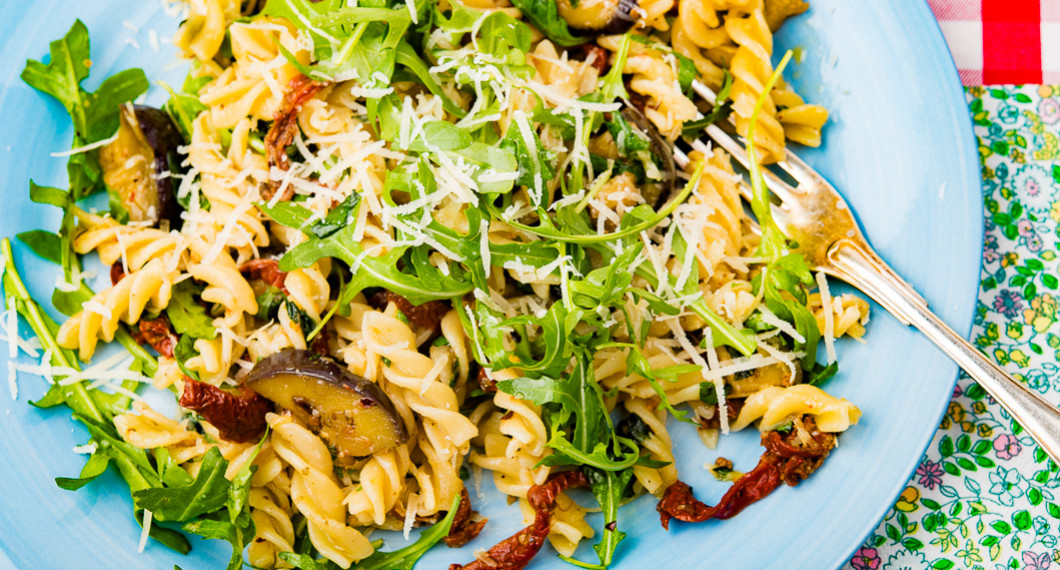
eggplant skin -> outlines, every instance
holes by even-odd
[[[585,32],[594,32],[601,35],[621,34],[629,30],[636,19],[634,12],[639,6],[638,0],[579,0],[576,8],[570,0],[555,0],[560,15],[567,23],[570,28]]]
[[[334,453],[339,464],[347,464],[358,458],[389,450],[407,441],[408,435],[391,401],[378,385],[351,372],[332,359],[308,350],[286,349],[260,360],[243,380],[246,386],[288,411],[324,440]]]
[[[131,221],[148,221],[155,225],[162,220],[169,220],[172,228],[180,224],[180,207],[176,199],[176,184],[182,171],[178,148],[184,143],[179,131],[166,112],[151,106],[124,106],[120,116],[120,124],[116,139],[101,149],[100,158],[104,181],[110,190],[118,196]]]

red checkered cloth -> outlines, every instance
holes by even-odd
[[[954,56],[962,81],[966,85],[997,84],[1060,84],[1060,0],[928,0]]]

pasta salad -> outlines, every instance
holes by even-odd
[[[66,317],[57,322],[28,293],[5,238],[2,252],[7,334],[12,347],[40,360],[9,371],[42,375],[50,385],[36,407],[68,406],[89,432],[88,460],[78,478],[57,478],[60,487],[76,491],[114,465],[129,486],[142,536],[186,554],[189,534],[231,542],[230,568],[409,568],[438,541],[455,548],[473,541],[488,522],[474,511],[473,492],[486,475],[523,515],[526,527],[498,544],[453,552],[453,569],[523,568],[544,549],[577,566],[602,569],[620,563],[625,533],[620,507],[638,495],[655,495],[662,526],[730,518],[783,484],[794,486],[817,470],[861,411],[818,386],[837,373],[835,339],[864,335],[869,304],[854,295],[833,295],[773,223],[760,168],[782,159],[787,141],[817,147],[828,112],[803,100],[781,77],[790,55],[774,68],[772,32],[809,7],[803,0],[190,0],[174,43],[191,63],[187,79],[161,109],[135,103],[150,83],[139,68],[113,74],[93,93],[81,86],[91,67],[88,29],[79,21],[51,46],[50,61],[28,61],[22,79],[63,103],[75,127],[66,190],[29,184],[32,201],[62,209],[60,228],[19,233],[19,240],[63,270],[50,303]],[[699,501],[676,471],[670,428],[687,422],[711,448],[722,434],[756,426],[765,452],[745,474],[720,456],[710,472],[733,485],[714,507]],[[750,140],[750,185],[723,150],[689,144],[714,123]],[[385,552],[371,532],[428,527],[407,547]],[[93,292],[84,278],[87,255],[109,268],[111,287]],[[160,414],[143,397],[146,392],[171,395],[179,414]],[[109,195],[109,209],[96,212],[84,200],[97,193]],[[719,94],[712,105],[694,95],[697,80]],[[34,342],[18,337],[17,313],[34,329]],[[585,520],[594,509],[603,512],[602,529]],[[127,350],[96,354],[114,340]]]

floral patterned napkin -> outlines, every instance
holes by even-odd
[[[845,567],[857,570],[938,569],[1031,570],[1060,569],[1060,479],[1058,467],[982,388],[962,374],[937,433],[904,491],[885,518]],[[1060,86],[1034,86],[966,87],[981,158],[986,219],[981,284],[971,340],[1016,377],[1054,403],[1060,403],[1060,327],[1058,321],[1060,246]]]

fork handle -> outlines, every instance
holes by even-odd
[[[1060,410],[1013,378],[937,317],[917,293],[874,253],[852,241],[842,240],[830,248],[829,259],[833,266],[831,273],[866,293],[902,321],[917,328],[966,372],[997,401],[1004,407],[1054,461],[1060,464]]]

